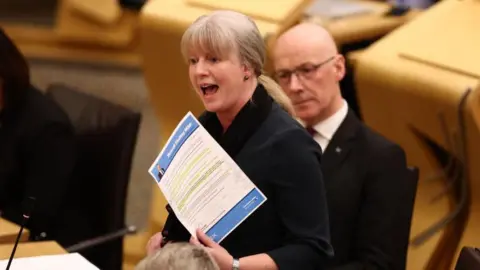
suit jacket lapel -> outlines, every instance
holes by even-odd
[[[342,123],[338,129],[335,133],[324,152],[322,159],[322,169],[327,179],[331,179],[334,172],[339,171],[339,167],[348,155],[354,144],[358,129],[362,125],[358,119],[355,115],[353,111],[349,109],[347,115]]]

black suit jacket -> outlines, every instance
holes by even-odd
[[[33,212],[27,226],[30,230],[31,239],[39,240],[54,237],[57,215],[62,204],[72,174],[75,161],[75,149],[74,130],[67,116],[55,102],[44,95],[33,87],[28,89],[22,102],[0,113],[0,212],[3,212],[3,217],[18,224],[22,223],[23,205],[27,197],[31,196],[36,198]]]
[[[331,239],[335,255],[330,265],[331,269],[341,270],[368,269],[398,269],[393,259],[398,249],[394,245],[404,244],[393,240],[397,229],[395,222],[402,206],[402,199],[406,193],[405,187],[407,165],[404,151],[398,146],[370,129],[360,122],[351,109],[325,150],[322,160],[322,169],[324,174],[328,201],[331,230]]]
[[[272,101],[260,84],[251,100],[240,112],[224,135],[218,119],[214,113],[206,113],[199,118],[200,122],[246,174],[267,197],[267,201],[262,205],[220,243],[233,256],[237,258],[266,252],[282,270],[296,269],[309,270],[323,269],[325,263],[332,254],[332,249],[330,244],[326,200],[322,174],[320,167],[321,149],[304,129],[276,103]],[[180,223],[172,221],[174,215],[169,215],[165,227],[168,227],[168,236],[175,241],[188,241],[189,235]]]

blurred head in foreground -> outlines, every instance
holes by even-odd
[[[219,270],[219,268],[211,256],[203,247],[190,244],[190,243],[182,242],[184,243],[171,243],[160,249],[140,262],[134,270]]]

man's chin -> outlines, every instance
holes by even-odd
[[[295,106],[294,107],[294,108],[296,115],[300,117],[301,114],[302,118],[304,117],[312,117],[313,115],[313,113],[310,107],[302,104],[303,105]]]
[[[316,119],[315,114],[309,111],[297,111],[297,110],[295,111],[296,115],[295,116],[303,122],[308,125],[308,124],[312,123],[313,119]]]

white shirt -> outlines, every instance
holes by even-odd
[[[313,126],[312,127],[316,132],[313,138],[321,147],[324,153],[333,136],[344,120],[347,115],[348,111],[348,106],[347,102],[343,99],[343,106],[339,110],[329,117]]]

